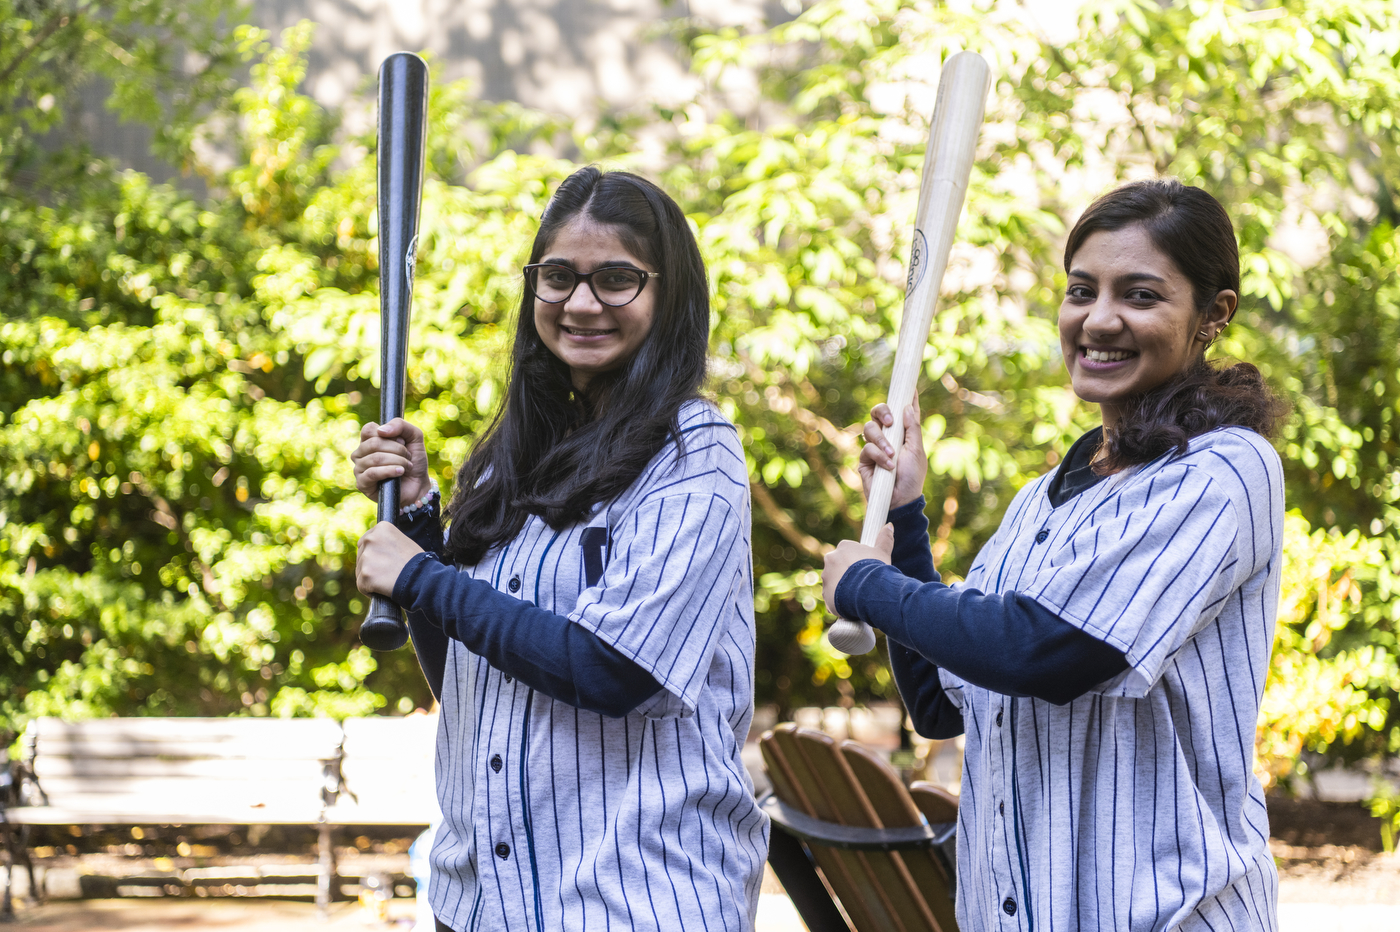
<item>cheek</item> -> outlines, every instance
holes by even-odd
[[[645,338],[649,333],[654,324],[655,315],[654,304],[649,302],[646,306],[637,309],[638,313],[632,316],[632,327],[635,337],[639,341]]]
[[[1072,310],[1068,310],[1062,307],[1057,318],[1058,335],[1063,346],[1067,346],[1072,343],[1079,328],[1079,319]]]

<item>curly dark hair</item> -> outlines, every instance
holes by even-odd
[[[1168,453],[1184,454],[1192,438],[1224,426],[1241,426],[1272,438],[1289,408],[1267,385],[1257,367],[1244,361],[1226,365],[1207,361],[1203,353],[1193,365],[1129,403],[1115,429],[1105,439],[1104,455],[1094,467],[1103,474],[1150,461]],[[1073,257],[1091,234],[1140,224],[1158,250],[1170,258],[1191,283],[1193,303],[1203,317],[1222,291],[1240,292],[1240,266],[1238,248],[1230,219],[1221,204],[1207,192],[1174,179],[1157,179],[1126,184],[1098,198],[1082,215],[1070,233],[1064,253],[1064,267],[1068,273]]]

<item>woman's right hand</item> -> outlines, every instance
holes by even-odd
[[[429,473],[423,432],[402,418],[395,418],[386,424],[366,423],[361,430],[361,443],[351,454],[356,486],[365,496],[378,501],[378,484],[387,479],[400,478],[400,502],[405,506],[419,500],[429,488]]]
[[[884,435],[885,428],[893,423],[893,416],[888,406],[882,403],[872,408],[871,419],[864,425],[863,436],[866,442],[860,454],[858,467],[865,495],[868,500],[872,481],[877,467],[895,470],[895,482],[890,505],[891,510],[913,501],[922,494],[928,466],[926,453],[924,449],[917,395],[914,400],[903,412],[904,432],[903,441],[896,460],[895,452]]]

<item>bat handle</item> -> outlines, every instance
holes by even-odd
[[[868,495],[867,510],[860,541],[862,545],[873,546],[886,521],[893,492],[895,475],[890,469],[880,468],[875,470]],[[861,655],[872,651],[876,644],[875,632],[867,623],[837,617],[827,630],[827,637],[833,647],[849,655]],[[903,443],[903,422],[901,413],[884,432],[894,450],[899,450]],[[895,408],[892,402],[894,410],[902,412],[904,404]]]
[[[391,600],[379,595],[373,595],[368,613],[361,625],[360,632],[361,642],[375,651],[390,651],[402,647],[408,639],[408,631],[402,609]],[[395,478],[380,482],[378,502],[378,520],[392,522],[397,515],[399,499],[399,479]]]
[[[374,651],[391,651],[403,646],[409,638],[403,612],[393,601],[375,594],[371,599],[370,609],[360,628],[360,640]]]

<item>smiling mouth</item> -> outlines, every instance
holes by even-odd
[[[560,329],[571,335],[580,336],[600,336],[615,333],[617,329],[592,329],[572,327],[560,325]]]
[[[1135,352],[1126,350],[1099,350],[1082,347],[1081,352],[1084,358],[1094,362],[1112,362],[1125,360],[1137,355]]]

